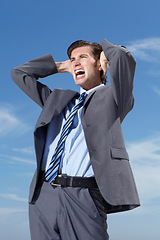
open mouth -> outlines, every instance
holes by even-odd
[[[76,70],[75,72],[76,78],[80,78],[84,76],[85,75],[85,71],[81,70]]]

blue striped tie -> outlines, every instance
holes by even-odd
[[[47,182],[51,183],[53,179],[57,176],[59,171],[59,167],[60,163],[64,148],[65,144],[65,141],[69,133],[71,125],[72,125],[73,121],[74,118],[78,110],[83,104],[87,95],[85,92],[81,94],[78,100],[78,101],[77,105],[74,106],[69,115],[67,118],[62,130],[59,141],[58,142],[57,147],[56,147],[54,155],[52,157],[51,161],[47,170],[45,174],[45,178]]]

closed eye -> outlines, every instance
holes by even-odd
[[[89,55],[83,54],[79,57],[83,58],[87,58],[88,56]]]
[[[76,58],[71,58],[70,60],[72,63],[75,59]]]
[[[88,57],[88,54],[82,54],[78,57],[82,59],[83,57],[83,59]],[[70,58],[71,63],[72,62],[76,61],[76,58],[72,57],[74,58]]]

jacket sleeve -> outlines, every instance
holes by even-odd
[[[105,55],[109,62],[109,69],[111,85],[112,90],[115,101],[118,107],[119,116],[120,116],[122,122],[126,115],[133,107],[134,102],[134,98],[132,93],[133,87],[133,83],[135,70],[136,62],[134,58],[131,54],[126,48],[119,46],[114,45],[110,43],[106,40],[102,40],[102,47]]]
[[[57,68],[51,54],[46,54],[48,55],[45,55],[25,63],[13,69],[12,68],[11,74],[13,81],[18,85],[21,90],[25,93],[34,101],[41,107],[43,107],[45,102],[49,95],[50,95],[51,91],[47,86],[37,81],[39,78],[43,78],[58,72],[57,71]]]

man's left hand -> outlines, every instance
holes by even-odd
[[[107,72],[109,68],[109,62],[106,58],[104,53],[102,50],[100,57],[100,62],[103,72],[103,76],[101,77],[106,77]]]

